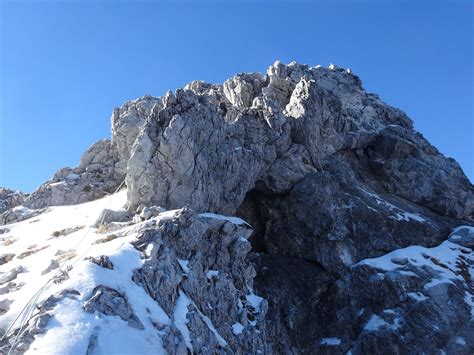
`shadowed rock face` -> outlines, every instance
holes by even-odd
[[[468,226],[474,224],[474,188],[455,160],[443,156],[414,127],[405,113],[382,102],[378,96],[366,92],[357,76],[336,66],[326,68],[276,62],[264,74],[239,74],[219,85],[196,81],[161,98],[147,96],[128,102],[112,113],[112,139],[96,142],[82,157],[79,167],[62,169],[25,200],[24,205],[34,209],[93,200],[115,190],[125,180],[128,196],[127,222],[135,211],[148,211],[145,207],[173,209],[188,206],[174,223],[168,222],[140,234],[135,247],[143,253],[148,244],[158,249],[132,277],[169,314],[178,302],[192,298],[187,306],[194,350],[201,352],[223,351],[224,345],[206,325],[201,313],[210,303],[221,303],[208,314],[232,351],[295,353],[433,353],[440,349],[449,352],[472,353],[474,349],[472,308],[474,304],[472,229]],[[251,246],[246,240],[250,230],[223,223],[202,223],[190,210],[240,216],[252,226]],[[253,291],[268,301],[258,315],[248,313],[245,303],[238,309],[233,306],[253,285]],[[184,351],[183,335],[178,328],[169,328],[163,342],[169,353]],[[250,330],[247,338],[234,339],[227,321],[238,319]],[[108,299],[121,299],[127,313],[126,298],[116,290],[104,290],[104,303],[109,308]],[[206,277],[203,268],[212,264],[228,273],[220,278]],[[197,267],[181,271],[174,259],[184,259]],[[440,250],[451,257],[447,263],[439,254]],[[252,324],[258,318],[258,333]],[[452,232],[460,224],[468,227]],[[384,261],[395,250],[398,254]]]

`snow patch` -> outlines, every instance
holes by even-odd
[[[382,318],[374,314],[372,316],[364,327],[364,330],[370,332],[377,331],[381,328],[385,327],[390,329],[391,330],[395,331],[396,330],[400,327],[401,319],[398,317],[394,319],[394,323],[390,324],[387,322]]]
[[[264,300],[263,298],[252,293],[246,296],[247,301],[257,312],[260,311],[260,306],[263,300]]]
[[[221,220],[225,220],[231,222],[232,224],[239,225],[245,225],[250,226],[248,223],[241,219],[237,217],[227,216],[211,213],[202,213],[198,215],[200,216],[198,217],[205,218],[211,218]]]
[[[219,274],[219,271],[215,270],[208,270],[206,273],[206,275],[207,279],[211,280],[213,278],[218,278]]]
[[[190,334],[189,330],[187,326],[188,322],[187,318],[188,310],[188,306],[192,303],[185,294],[185,293],[180,290],[179,293],[179,297],[176,303],[173,315],[174,322],[176,326],[181,333],[185,341],[186,347],[193,353],[193,347],[191,341]]]
[[[425,290],[443,283],[450,283],[457,280],[465,283],[460,267],[463,263],[463,259],[467,257],[474,261],[474,255],[472,255],[471,250],[448,241],[445,241],[437,246],[432,248],[428,248],[419,246],[411,246],[393,251],[380,257],[369,259],[365,259],[354,265],[353,268],[362,265],[367,265],[371,267],[385,271],[398,273],[407,276],[413,276],[409,271],[403,270],[406,266],[411,264],[416,267],[428,267],[436,271],[437,275],[424,285]],[[408,261],[408,265],[400,265],[391,260],[404,259]]]
[[[336,337],[333,337],[329,338],[325,338],[321,339],[320,344],[322,345],[333,346],[337,346],[341,344],[341,339]]]
[[[234,323],[232,326],[232,330],[234,335],[238,335],[242,333],[244,329],[244,326],[240,323]]]
[[[49,187],[62,186],[60,185],[66,186],[67,186],[67,185],[66,181],[60,181],[58,182],[49,184]]]
[[[184,273],[188,274],[190,272],[190,268],[188,267],[189,263],[189,260],[180,259],[178,258],[177,260],[179,265],[183,271]]]
[[[423,293],[419,292],[411,292],[407,294],[409,297],[418,302],[421,302],[426,300],[427,298]]]
[[[372,316],[365,326],[364,325],[364,330],[367,331],[376,331],[380,329],[382,327],[389,326],[389,324],[383,319],[376,315],[372,315]]]

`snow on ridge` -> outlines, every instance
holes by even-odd
[[[382,198],[378,194],[370,192],[364,189],[360,188],[360,190],[367,194],[375,199],[378,205],[382,205],[386,207],[394,213],[390,218],[401,221],[402,220],[407,221],[414,220],[421,223],[426,222],[425,218],[418,214],[405,211],[396,206]],[[369,206],[368,206],[371,210],[375,210]]]
[[[217,214],[213,213],[201,213],[200,212],[199,217],[204,218],[211,218],[221,220],[225,220],[231,222],[232,224],[239,225],[246,225],[250,227],[250,226],[247,222],[242,219],[237,217],[227,216]]]
[[[436,246],[431,248],[414,245],[408,247],[395,250],[379,257],[362,260],[352,266],[355,267],[365,265],[388,272],[395,272],[402,275],[410,276],[410,267],[428,267],[436,271],[436,275],[428,282],[423,285],[425,290],[436,286],[443,283],[452,283],[455,279],[465,283],[461,270],[466,258],[471,259],[474,263],[474,256],[469,249],[447,240]],[[423,301],[427,298],[422,293],[418,294],[411,294],[408,296],[417,301]]]
[[[466,230],[470,232],[470,233],[474,233],[474,227],[472,226],[462,225],[464,226],[460,226],[454,229],[451,234],[451,238],[455,236],[460,237],[457,233],[462,230]]]
[[[393,262],[393,260],[400,259],[405,259],[417,266],[427,265],[432,267],[437,270],[446,272],[447,269],[433,263],[430,257],[438,259],[454,267],[457,259],[461,250],[465,250],[467,249],[449,241],[445,241],[438,246],[430,248],[414,245],[399,249],[375,258],[363,259],[353,266],[368,265],[372,267],[388,271],[394,270],[402,267],[399,263]]]

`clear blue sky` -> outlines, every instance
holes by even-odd
[[[160,2],[144,1],[0,1],[1,54],[0,77],[0,185],[31,192],[62,166],[76,166],[82,152],[98,139],[110,136],[110,113],[127,100],[147,94],[158,96],[196,79],[219,83],[238,72],[263,71],[277,59],[287,63],[293,60],[311,65],[332,63],[353,69],[369,91],[376,92],[387,102],[406,111],[420,130],[443,154],[456,158],[472,181],[474,177],[473,138],[473,7],[471,1],[329,1],[325,2],[267,1]]]

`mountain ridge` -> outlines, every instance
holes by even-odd
[[[102,314],[100,330],[86,333],[88,354],[109,349],[103,330],[109,316],[116,315],[130,326],[149,333],[155,328],[156,346],[167,353],[199,352],[238,353],[255,352],[390,353],[452,351],[468,353],[474,349],[474,320],[464,314],[474,304],[473,263],[474,188],[454,159],[445,157],[413,128],[413,121],[402,111],[386,104],[375,94],[366,93],[358,76],[334,65],[310,67],[293,62],[287,65],[276,61],[265,73],[239,73],[221,85],[195,81],[174,92],[159,98],[148,96],[129,101],[111,113],[112,140],[99,140],[84,153],[77,168],[62,168],[36,191],[26,196],[5,190],[2,205],[3,242],[14,239],[15,230],[33,218],[40,222],[60,206],[81,205],[115,196],[124,184],[127,190],[124,206],[105,207],[96,221],[87,220],[86,232],[106,244],[125,238],[141,258],[131,278],[119,283],[99,284],[82,289],[72,280],[64,282],[75,286],[73,296],[63,293],[52,306],[43,309],[48,319],[61,316],[64,302],[83,304],[83,309]],[[132,311],[141,306],[129,298],[122,283],[134,281],[167,316],[158,323]],[[23,341],[25,351],[36,343],[36,333],[48,338],[48,321],[42,327],[29,323]],[[9,269],[9,263],[19,257],[12,251],[0,267],[5,280],[23,278],[24,269]],[[107,269],[107,247],[102,257],[79,261]],[[9,295],[14,295],[18,284],[5,288],[6,314],[11,318]],[[1,350],[16,345],[14,332],[0,342]],[[456,306],[448,312],[439,309],[450,301]],[[374,285],[380,291],[373,293],[360,284]],[[65,234],[83,233],[67,225]],[[51,265],[60,270],[57,257],[52,256]],[[240,217],[248,226],[234,223]],[[121,311],[110,309],[118,302]],[[425,321],[414,325],[417,316]],[[34,254],[46,253],[35,247]],[[97,248],[91,238],[90,249]]]

